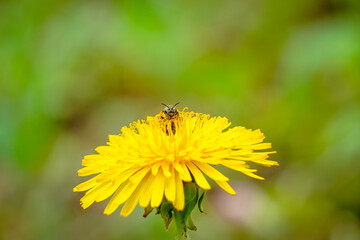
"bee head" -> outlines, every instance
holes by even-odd
[[[170,116],[173,116],[178,113],[178,111],[176,107],[176,105],[180,104],[178,103],[177,103],[173,105],[167,105],[163,103],[161,104],[165,106],[165,107],[163,111],[164,111],[164,113]]]

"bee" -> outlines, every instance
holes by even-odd
[[[165,107],[163,111],[161,111],[161,115],[160,118],[164,120],[174,120],[178,118],[179,113],[176,107],[179,103],[179,102],[173,105],[167,105],[163,103],[161,104],[165,106]]]
[[[179,117],[179,113],[176,107],[179,103],[179,102],[173,105],[167,105],[163,103],[161,104],[165,106],[165,107],[160,113],[160,120],[166,123],[171,122],[171,129],[174,135],[176,131],[176,126],[175,121],[177,121]],[[166,129],[166,134],[169,135],[169,132],[167,128]]]

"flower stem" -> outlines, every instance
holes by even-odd
[[[187,231],[186,227],[185,220],[183,217],[181,213],[180,213],[176,210],[174,210],[174,214],[176,226],[176,235],[178,240],[181,240],[188,239],[187,236]]]

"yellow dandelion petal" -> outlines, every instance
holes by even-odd
[[[179,174],[175,174],[176,190],[176,198],[174,202],[173,201],[174,208],[180,211],[184,209],[185,202],[184,191],[183,183],[181,179],[178,175]]]
[[[112,213],[118,208],[120,204],[117,203],[117,199],[121,197],[121,194],[123,190],[126,185],[126,183],[123,183],[117,190],[112,197],[106,207],[104,211],[104,214],[110,215]]]
[[[165,183],[165,178],[161,171],[156,176],[154,181],[153,184],[154,185],[152,190],[151,207],[158,207],[163,199]]]
[[[76,186],[73,190],[74,192],[78,192],[85,191],[94,187],[97,183],[96,178],[92,178]]]
[[[230,194],[236,194],[228,183],[229,179],[216,169],[216,165],[221,165],[257,179],[264,179],[256,174],[257,169],[250,169],[248,163],[258,164],[266,167],[277,166],[277,162],[267,158],[275,151],[265,151],[270,148],[272,144],[263,142],[265,136],[259,129],[251,130],[244,127],[235,127],[229,128],[231,124],[226,117],[211,117],[205,114],[182,111],[177,113],[176,118],[166,119],[161,114],[147,117],[145,121],[137,121],[121,129],[121,135],[109,135],[107,146],[96,147],[97,154],[87,155],[82,161],[83,168],[77,171],[79,176],[96,175],[75,187],[73,192],[87,191],[80,201],[83,208],[88,208],[93,202],[99,202],[111,197],[104,211],[105,214],[111,214],[122,204],[124,204],[119,215],[128,216],[138,204],[142,207],[159,207],[164,200],[171,202],[176,210],[181,211],[185,208],[184,182],[192,182],[207,191],[211,188],[206,176],[211,180],[215,181],[218,186]]]
[[[144,168],[140,170],[131,176],[129,179],[133,184],[136,184],[140,182],[148,172],[149,172],[150,168]]]
[[[181,179],[186,182],[188,182],[192,181],[192,178],[188,169],[185,164],[180,164],[176,169],[179,175],[180,179]],[[181,170],[181,171],[179,170],[180,168]]]
[[[174,169],[171,169],[171,173],[170,171],[171,176],[166,180],[165,185],[165,195],[168,201],[174,202],[175,201],[176,193],[176,183],[175,178]]]
[[[105,168],[105,166],[100,166],[95,165],[91,166],[88,166],[79,170],[78,171],[78,175],[81,176],[86,176],[91,175],[102,172]]]
[[[153,175],[156,176],[158,172],[161,165],[161,163],[158,163],[153,165],[151,170]]]
[[[144,188],[144,184],[140,184],[131,195],[124,205],[121,210],[120,215],[125,217],[129,215],[135,208],[139,200],[140,195],[142,191]]]
[[[100,183],[96,185],[97,186],[93,188],[86,193],[80,200],[83,208],[85,209],[91,205],[100,194],[108,188],[111,184],[110,180],[106,182]]]
[[[84,166],[88,166],[97,162],[101,161],[103,158],[103,156],[102,155],[94,154],[93,155],[89,155],[85,156],[83,160],[82,161],[82,165]]]
[[[119,185],[115,184],[112,183],[110,186],[95,198],[95,202],[99,202],[104,200],[111,196],[119,187]]]
[[[229,181],[229,179],[217,170],[209,165],[209,164],[204,163],[200,162],[194,162],[195,165],[203,172],[208,176],[214,180],[221,181]]]
[[[163,162],[162,164],[162,168],[164,176],[168,178],[172,175],[171,174],[169,170],[169,167],[170,163],[168,162]]]
[[[148,176],[144,184],[144,189],[139,199],[139,205],[144,208],[148,206],[150,202],[152,194],[153,183],[155,179],[155,176],[151,174]]]
[[[138,177],[136,178],[131,180],[131,179],[128,180],[122,192],[118,198],[117,199],[116,203],[119,205],[126,201],[131,195],[137,187],[142,179],[143,178]]]
[[[184,170],[182,165],[177,161],[173,163],[173,166],[177,172],[182,173],[184,173]]]
[[[229,193],[233,195],[236,195],[236,193],[229,184],[225,181],[215,181],[222,189]]]
[[[245,174],[246,174],[246,175],[251,177],[254,178],[261,180],[264,180],[264,178],[257,175],[252,172],[256,172],[256,170],[253,171],[249,170],[242,170],[244,171],[240,171]]]
[[[189,169],[193,175],[196,182],[200,187],[206,190],[209,190],[211,188],[209,184],[204,176],[198,168],[190,161],[185,164],[189,167]]]
[[[140,169],[142,168],[140,167],[134,167],[132,168],[131,168],[123,172],[121,172],[115,176],[114,175],[113,180],[116,184],[120,184],[124,182],[128,179],[136,172]]]
[[[110,214],[118,208],[120,204],[124,203],[133,193],[146,173],[146,170],[148,171],[149,169],[145,169],[139,172],[122,184],[114,195],[105,209],[104,213],[108,215]]]

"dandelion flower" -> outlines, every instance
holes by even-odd
[[[217,185],[230,194],[236,194],[228,183],[229,179],[213,166],[221,165],[257,179],[264,179],[255,174],[256,169],[252,169],[246,164],[250,162],[269,167],[279,165],[274,161],[268,160],[268,155],[275,152],[256,151],[272,148],[270,143],[263,143],[264,135],[260,130],[252,130],[241,127],[229,128],[231,124],[226,117],[212,117],[206,114],[184,111],[179,111],[175,120],[162,118],[163,112],[155,116],[149,116],[144,120],[131,123],[129,127],[122,127],[120,135],[109,135],[109,141],[106,146],[100,146],[95,149],[98,154],[84,156],[82,162],[83,168],[78,171],[79,176],[97,175],[73,188],[75,192],[88,191],[81,199],[81,204],[84,209],[88,207],[93,203],[102,201],[112,196],[104,211],[108,215],[114,212],[121,204],[125,203],[121,210],[120,215],[126,217],[133,211],[137,204],[144,208],[157,208],[164,202],[171,203],[174,210],[180,212],[184,210],[186,199],[185,201],[184,187],[186,183],[192,182],[198,187],[204,190],[210,190],[211,186],[206,176],[214,181]]]

